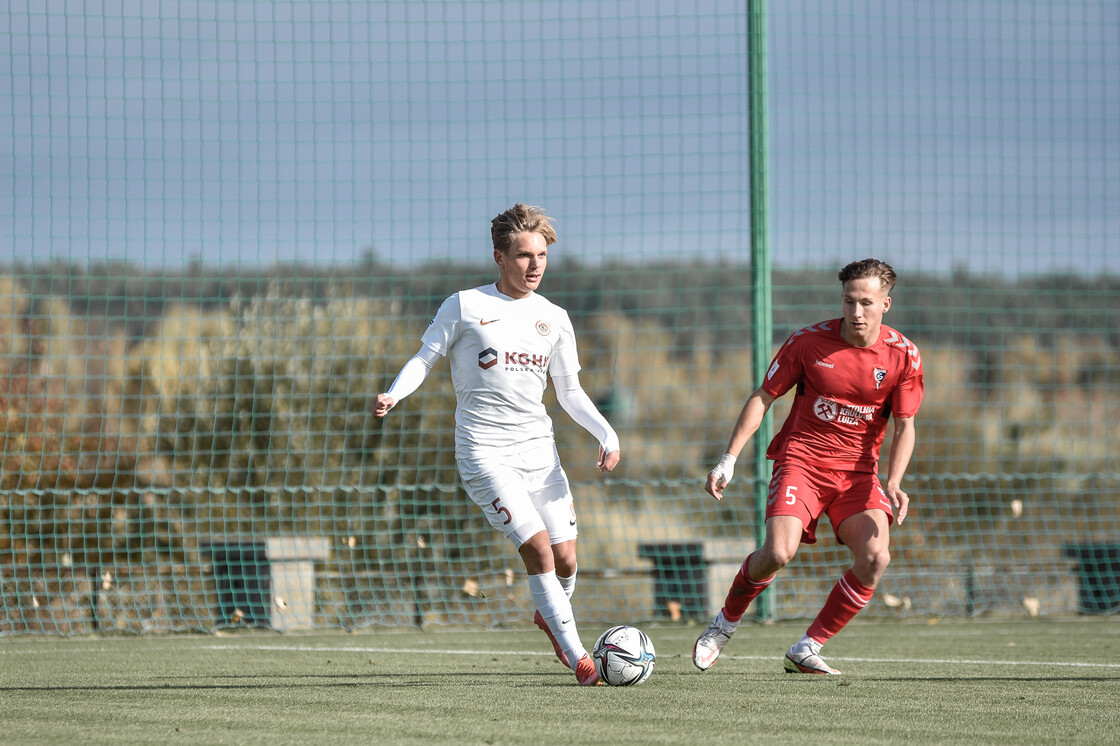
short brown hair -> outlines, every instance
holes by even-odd
[[[840,270],[838,274],[839,279],[842,284],[852,280],[862,279],[879,278],[883,289],[890,293],[897,281],[897,276],[891,265],[877,259],[867,258],[867,259],[851,262]]]
[[[542,208],[517,203],[512,207],[492,219],[491,232],[494,249],[499,250],[505,253],[512,247],[514,235],[524,232],[539,233],[545,240],[547,246],[557,242],[557,235],[552,223],[553,219],[546,215]]]

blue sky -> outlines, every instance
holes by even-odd
[[[0,16],[0,128],[0,230],[17,258],[129,259],[152,267],[192,260],[249,267],[290,260],[346,263],[368,251],[401,265],[489,256],[489,218],[517,200],[542,205],[558,219],[560,257],[641,261],[746,260],[749,234],[745,1],[703,0],[518,2],[499,0],[348,2],[153,0],[11,0]],[[1114,0],[945,0],[781,1],[769,2],[770,220],[773,262],[778,266],[829,266],[869,254],[911,270],[1028,273],[1060,270],[1120,273],[1120,8]]]

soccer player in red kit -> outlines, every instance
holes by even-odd
[[[783,666],[789,673],[840,674],[820,657],[821,646],[839,632],[869,601],[889,561],[889,525],[906,520],[909,498],[900,486],[915,446],[915,419],[924,391],[922,362],[916,345],[881,321],[891,306],[890,292],[898,279],[890,265],[872,258],[848,264],[840,271],[842,318],[822,322],[796,331],[778,351],[760,387],[749,396],[732,431],[725,455],[707,477],[706,490],[718,500],[733,475],[735,459],[757,430],[774,400],[796,388],[791,412],[769,446],[767,456],[774,464],[767,505],[765,543],[745,559],[729,590],[723,608],[693,646],[693,662],[701,671],[712,667],[750,604],[794,556],[800,543],[815,544],[818,518],[826,513],[838,540],[850,549],[853,564],[832,590],[825,604],[803,638],[788,650]],[[877,476],[880,448],[890,419],[894,421],[885,488]]]

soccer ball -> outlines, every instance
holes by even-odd
[[[622,625],[610,628],[597,639],[593,648],[592,656],[601,681],[611,686],[627,686],[639,684],[647,680],[652,673],[655,661],[655,650],[651,639],[643,632],[635,627]]]

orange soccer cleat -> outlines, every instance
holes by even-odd
[[[560,662],[566,667],[570,668],[568,658],[559,644],[539,611],[535,611],[533,622],[547,635],[553,646],[556,655]]]
[[[580,686],[599,686],[601,683],[598,672],[593,661],[589,655],[584,655],[579,661],[575,670],[576,676]]]

